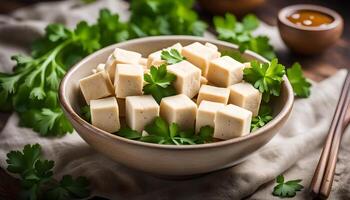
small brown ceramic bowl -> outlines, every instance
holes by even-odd
[[[84,77],[90,75],[92,70],[100,63],[104,63],[108,57],[116,47],[139,52],[145,57],[149,54],[158,50],[172,45],[178,42],[185,45],[195,42],[209,42],[217,45],[220,51],[228,51],[226,50],[238,51],[235,45],[225,42],[190,36],[157,36],[131,40],[113,45],[100,50],[87,57],[70,69],[61,82],[59,93],[59,99],[62,107],[66,115],[78,133],[91,147],[115,161],[129,167],[152,174],[176,178],[191,175],[201,174],[221,169],[238,164],[269,141],[285,123],[291,111],[294,99],[292,88],[287,78],[283,78],[284,81],[281,90],[281,94],[273,104],[275,118],[265,126],[246,136],[228,140],[206,144],[179,146],[154,144],[131,140],[103,131],[91,125],[79,116],[80,108],[85,104],[79,90],[79,80]],[[267,60],[253,52],[248,51],[242,56],[249,61],[255,59],[263,62],[267,62]]]
[[[288,47],[293,51],[297,53],[308,55],[320,53],[333,44],[335,44],[341,35],[343,30],[343,20],[339,14],[332,10],[321,6],[302,4],[285,7],[281,10],[278,15],[278,26],[280,34],[283,40]],[[333,18],[333,22],[324,26],[316,27],[299,26],[294,24],[287,19],[286,17],[299,10],[304,10],[317,11],[325,14]]]
[[[226,13],[226,12],[230,12],[236,15],[242,16],[243,15],[253,11],[254,10],[265,3],[265,0],[215,0],[217,1],[209,0],[199,0],[199,3],[202,8],[212,14],[218,14],[222,15]]]

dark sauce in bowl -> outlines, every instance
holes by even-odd
[[[294,24],[299,26],[314,27],[322,27],[326,26],[330,24],[334,21],[334,18],[322,12],[311,10],[299,10],[287,16],[287,19]]]

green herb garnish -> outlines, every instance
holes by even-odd
[[[263,94],[263,99],[266,103],[270,101],[271,95],[275,96],[279,96],[280,94],[281,85],[283,80],[282,78],[285,73],[285,67],[281,64],[279,64],[277,59],[273,59],[270,63],[260,63],[257,61],[252,61],[251,63],[251,67],[248,67],[244,69],[244,80],[250,83],[256,88]]]
[[[307,81],[303,74],[301,67],[302,66],[298,63],[294,63],[291,68],[287,69],[287,76],[292,86],[295,96],[305,98],[310,96],[310,91],[311,83]]]
[[[161,59],[166,61],[168,65],[169,64],[174,64],[180,62],[184,60],[186,60],[186,58],[181,55],[176,49],[173,49],[169,50],[163,50],[161,53]]]
[[[154,66],[151,66],[150,73],[144,75],[144,79],[147,83],[143,88],[144,93],[147,94],[151,94],[158,103],[160,103],[162,98],[165,97],[169,96],[176,95],[176,91],[172,84],[176,79],[175,75],[167,71],[167,66],[165,64],[158,66],[158,68]]]
[[[22,189],[20,194],[21,199],[30,199],[32,200],[49,199],[65,200],[72,199],[80,199],[88,197],[90,194],[88,187],[89,183],[85,177],[78,177],[74,179],[69,175],[64,175],[60,181],[53,179],[53,173],[54,161],[41,159],[41,147],[38,143],[34,145],[26,145],[22,151],[12,151],[7,154],[7,159],[6,161],[8,165],[7,170],[12,173],[20,175]]]
[[[251,132],[252,132],[262,127],[267,124],[267,123],[273,119],[272,114],[272,110],[269,106],[265,105],[261,105],[258,116],[253,117],[251,125]]]
[[[79,23],[74,30],[70,30],[59,24],[52,24],[46,27],[46,31],[45,36],[34,43],[31,56],[26,56],[18,55],[11,58],[17,62],[13,73],[9,74],[4,73],[0,73],[0,110],[8,110],[12,108],[19,113],[20,120],[20,124],[32,128],[43,136],[61,136],[73,131],[73,128],[64,115],[57,101],[58,87],[61,80],[64,75],[69,68],[71,66],[82,58],[104,46],[127,39],[127,35],[124,29],[127,29],[126,25],[118,21],[118,15],[112,15],[108,10],[104,9],[100,11],[100,16],[96,25],[89,25],[83,21]]]
[[[90,106],[86,105],[87,106],[83,106],[81,109],[81,114],[84,119],[88,122],[91,122],[91,115]]]
[[[117,134],[117,135],[130,139],[143,141],[144,142],[161,144],[182,145],[186,145],[201,144],[211,142],[213,138],[213,134],[214,130],[211,126],[203,126],[196,135],[193,130],[181,130],[178,124],[174,123],[169,124],[163,119],[157,116],[153,121],[153,122],[145,126],[145,130],[148,134],[147,136],[143,136],[140,132],[133,130],[129,128],[122,128]]]
[[[133,37],[141,37],[153,35],[195,35],[202,36],[207,27],[206,23],[198,19],[198,15],[192,8],[195,2],[194,0],[182,0],[178,1],[170,0],[132,0],[130,6],[131,12],[130,25],[130,32]]]
[[[238,45],[241,52],[244,52],[246,49],[251,50],[261,55],[270,60],[276,57],[273,48],[269,43],[269,38],[265,36],[256,36],[258,37],[253,36],[251,32],[256,29],[259,25],[259,20],[255,16],[251,14],[247,15],[243,18],[242,22],[238,22],[235,16],[231,14],[227,13],[224,18],[219,16],[215,16],[213,20],[216,30],[218,34],[218,38],[221,40],[227,41]]]
[[[299,179],[295,180],[292,180],[285,182],[283,175],[279,175],[276,179],[276,181],[277,185],[274,187],[273,191],[273,195],[276,196],[283,198],[290,198],[295,196],[297,191],[301,191],[303,188],[303,186],[299,183],[303,180]]]

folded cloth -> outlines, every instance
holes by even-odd
[[[308,192],[308,186],[319,157],[322,145],[326,136],[345,75],[345,71],[339,71],[338,73],[323,82],[313,85],[312,94],[309,98],[296,100],[291,116],[287,123],[271,141],[244,162],[236,166],[200,177],[189,180],[179,181],[164,180],[124,167],[96,152],[85,143],[76,132],[61,138],[44,138],[27,128],[18,127],[18,115],[13,113],[0,134],[0,167],[6,168],[6,153],[12,150],[22,149],[24,145],[37,143],[41,144],[45,158],[55,161],[55,176],[58,178],[66,174],[88,177],[94,194],[112,199],[200,199],[239,199],[243,198],[254,199],[279,199],[271,195],[274,185],[275,177],[283,173],[286,179],[303,179],[302,183],[306,188],[301,192],[297,194],[296,199],[310,199]],[[9,60],[10,55],[20,52],[26,52],[30,42],[42,35],[44,26],[48,23],[59,22],[72,26],[80,20],[94,21],[100,8],[107,7],[120,14],[125,20],[128,16],[127,5],[124,1],[114,0],[100,0],[93,4],[84,5],[79,0],[54,3],[46,3],[17,11],[10,17],[0,17],[0,71],[10,71],[14,63]],[[350,129],[348,128],[344,137],[340,152],[333,189],[330,199],[350,199],[350,168],[348,164],[350,159]],[[265,34],[276,35],[276,28],[265,25]]]

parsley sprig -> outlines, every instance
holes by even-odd
[[[130,5],[131,13],[130,23],[131,23],[130,29],[130,33],[135,37],[141,37],[155,35],[193,35],[202,36],[207,27],[207,24],[199,19],[197,14],[192,8],[195,2],[194,0],[182,0],[178,1],[170,0],[132,0]]]
[[[267,124],[267,123],[273,119],[272,114],[272,110],[270,106],[266,105],[261,105],[258,116],[253,117],[251,124],[251,132],[252,132],[262,127]]]
[[[244,52],[246,49],[251,50],[261,55],[270,60],[276,57],[273,47],[269,44],[269,37],[261,35],[257,36],[253,36],[252,33],[259,25],[259,20],[254,15],[250,14],[245,16],[242,20],[242,22],[238,22],[235,16],[231,14],[227,13],[225,17],[215,16],[213,20],[214,25],[216,30],[218,34],[218,38],[221,40],[227,41],[238,45],[241,52]]]
[[[290,198],[295,196],[297,191],[301,191],[304,187],[299,183],[303,180],[299,179],[295,180],[292,180],[285,182],[284,177],[283,175],[279,175],[276,179],[276,181],[277,185],[274,187],[273,191],[273,195],[276,196],[283,198]]]
[[[169,50],[163,50],[161,53],[161,59],[166,61],[167,64],[174,64],[180,62],[184,60],[186,60],[186,58],[181,55],[176,49],[171,49]]]
[[[304,76],[301,67],[302,66],[298,63],[294,63],[291,68],[288,68],[287,71],[287,76],[293,88],[293,89],[295,96],[305,98],[310,96],[310,91],[311,83],[307,81],[307,80]]]
[[[152,123],[146,125],[145,130],[149,135],[143,136],[137,131],[133,130],[129,128],[122,128],[117,134],[117,135],[130,139],[143,141],[144,142],[161,144],[180,145],[187,145],[200,144],[207,143],[212,141],[214,129],[209,126],[203,126],[196,135],[193,130],[182,130],[177,123],[173,123],[169,124],[163,119],[157,116]]]
[[[158,68],[154,66],[151,66],[149,74],[144,74],[144,79],[147,83],[143,88],[144,93],[147,94],[151,94],[158,103],[160,103],[161,99],[168,96],[176,95],[176,91],[172,84],[176,79],[175,75],[167,71],[167,67],[164,63],[158,67]]]
[[[277,59],[275,58],[269,63],[261,63],[257,61],[252,61],[251,63],[251,67],[248,67],[244,69],[244,80],[250,83],[256,88],[263,94],[263,99],[266,103],[270,101],[271,95],[274,96],[279,96],[280,94],[281,85],[283,80],[282,78],[285,73],[285,67],[281,64],[279,64]]]
[[[83,21],[79,23],[74,30],[70,30],[59,24],[52,24],[47,26],[45,36],[34,43],[31,56],[16,55],[11,58],[17,62],[13,73],[0,73],[0,110],[9,110],[12,108],[19,113],[20,120],[20,124],[32,128],[43,136],[61,136],[73,131],[73,128],[64,115],[57,101],[57,96],[59,83],[69,67],[87,55],[104,46],[124,40],[129,38],[124,29],[128,27],[119,21],[118,15],[112,15],[108,10],[102,9],[97,24],[93,25],[89,25]]]
[[[88,180],[84,177],[78,177],[75,179],[68,175],[63,176],[59,182],[52,177],[53,173],[54,161],[41,159],[41,146],[38,144],[30,145],[26,145],[22,151],[12,151],[7,154],[7,159],[6,161],[8,165],[7,170],[12,173],[20,175],[22,186],[21,194],[19,194],[21,199],[39,200],[44,199],[55,199],[59,200],[80,199],[88,197],[90,194]]]

